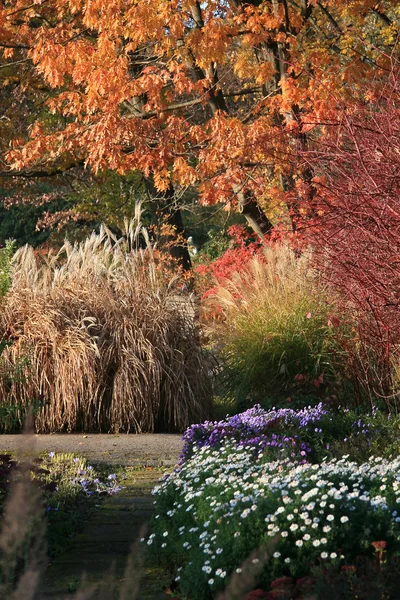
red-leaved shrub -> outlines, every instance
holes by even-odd
[[[196,269],[196,274],[206,282],[201,285],[203,297],[207,297],[215,291],[215,284],[223,285],[226,280],[230,279],[235,272],[241,272],[248,264],[251,258],[262,255],[262,249],[263,245],[260,239],[254,239],[244,225],[233,225],[226,230],[231,238],[230,246],[220,257],[208,264],[201,264]]]
[[[371,401],[378,396],[388,400],[397,396],[396,373],[400,335],[400,78],[399,69],[393,69],[383,86],[381,95],[372,103],[360,104],[350,111],[343,105],[337,121],[325,126],[322,135],[319,127],[311,150],[303,155],[315,174],[313,182],[315,193],[311,195],[312,201],[308,208],[312,217],[304,231],[314,249],[319,268],[332,283],[341,290],[344,299],[358,318],[358,331],[353,332],[357,341],[353,348],[348,348],[360,387],[368,391]]]

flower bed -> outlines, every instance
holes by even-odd
[[[310,434],[323,432],[316,426],[329,411],[321,403],[314,407],[310,406],[300,410],[295,410],[288,408],[273,409],[266,412],[259,404],[244,412],[217,422],[207,421],[203,423],[193,425],[187,429],[183,437],[184,445],[181,457],[181,463],[192,456],[195,449],[207,446],[214,448],[220,448],[226,441],[234,440],[238,446],[253,446],[260,451],[268,449],[271,456],[271,451],[287,450],[292,458],[303,459],[312,452],[312,448],[308,442]]]
[[[385,549],[391,554],[400,548],[400,458],[391,461],[380,458],[371,459],[368,463],[358,465],[344,457],[315,464],[292,462],[288,459],[266,462],[267,457],[253,445],[240,446],[235,439],[216,448],[206,445],[200,448],[194,443],[190,457],[155,489],[156,513],[153,532],[146,542],[162,562],[171,568],[183,594],[200,600],[212,597],[216,591],[224,588],[231,574],[240,572],[243,562],[257,549],[266,547],[269,557],[258,581],[266,590],[275,578],[285,576],[302,577],[308,575],[315,566],[331,564],[343,565],[351,564],[357,556],[374,554],[374,542],[384,542]]]
[[[258,452],[267,452],[271,460],[285,457],[302,462],[318,462],[327,457],[338,457],[345,453],[358,461],[366,460],[372,454],[388,457],[399,454],[400,447],[398,434],[399,420],[393,417],[389,419],[378,411],[362,415],[348,409],[334,410],[320,403],[315,406],[310,406],[296,410],[288,408],[265,410],[258,405],[240,414],[218,421],[208,421],[190,426],[183,435],[184,445],[181,457],[181,464],[192,456],[195,448],[208,447],[218,449],[230,441],[238,446],[254,446]]]

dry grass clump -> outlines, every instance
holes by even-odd
[[[39,433],[67,430],[145,432],[182,430],[190,424],[209,417],[211,408],[211,388],[209,376],[210,361],[200,345],[200,330],[188,312],[181,309],[182,298],[177,295],[175,281],[163,270],[162,260],[148,241],[145,250],[136,246],[139,234],[146,239],[146,233],[139,224],[129,229],[127,239],[116,240],[105,227],[75,247],[66,242],[58,254],[47,256],[41,264],[30,247],[21,248],[15,256],[12,286],[5,300],[0,317],[0,328],[4,339],[10,342],[2,353],[0,375],[0,406],[11,405],[25,407],[33,402],[43,404],[35,416],[35,428]],[[19,376],[8,376],[19,369]]]

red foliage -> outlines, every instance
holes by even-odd
[[[261,589],[255,589],[257,590],[253,590],[247,594],[246,599],[247,600],[264,600],[268,598],[267,594],[268,593]]]
[[[337,121],[332,123],[315,143],[314,149],[305,154],[306,161],[316,175],[313,182],[316,193],[310,196],[309,214],[313,215],[312,226],[303,229],[314,249],[318,264],[332,283],[342,291],[343,295],[355,310],[359,321],[359,336],[364,357],[358,360],[364,371],[362,378],[366,388],[385,396],[392,392],[390,357],[400,337],[400,140],[400,72],[393,70],[387,80],[381,95],[373,105],[360,104],[350,111],[344,107]],[[373,367],[367,363],[372,350],[375,355]]]
[[[201,276],[211,275],[213,281],[221,285],[236,272],[240,272],[254,256],[261,256],[262,250],[262,243],[260,239],[255,240],[245,227],[241,225],[234,225],[228,228],[228,233],[232,240],[228,249],[222,256],[207,265],[201,265],[196,268],[196,272]],[[203,297],[205,297],[211,294],[215,288],[207,289]]]

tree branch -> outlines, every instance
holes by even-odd
[[[81,167],[84,165],[83,161],[81,162],[74,163],[70,166],[65,168],[58,168],[51,171],[39,170],[34,171],[24,170],[16,170],[0,171],[0,178],[25,178],[27,179],[44,178],[52,177],[61,175],[65,175],[66,172],[75,168]]]
[[[132,114],[132,118],[148,119],[158,115],[159,113],[164,112],[168,112],[176,110],[201,104],[206,104],[208,101],[206,97],[202,98],[199,98],[185,102],[174,104],[160,108],[161,109],[147,112],[142,112],[134,114],[129,108],[129,105],[125,104],[124,105]],[[261,86],[253,88],[246,88],[239,90],[230,92],[224,94],[224,97],[232,97],[244,95],[253,94],[261,91]]]
[[[38,5],[36,1],[29,5],[13,11],[7,14],[6,17],[7,19],[12,16],[19,13],[24,12],[32,8],[40,8],[38,7],[43,5],[43,4],[49,1],[50,0],[42,0],[41,4],[39,5]]]
[[[376,8],[372,8],[371,11],[381,18],[387,25],[392,25],[393,23],[393,21],[383,12],[382,12]]]
[[[4,48],[21,49],[29,49],[32,47],[27,45],[8,43],[0,43],[0,47]]]
[[[342,31],[338,23],[331,14],[321,3],[322,2],[318,2],[318,6],[321,10],[326,16],[330,22],[337,31],[342,34]]]
[[[30,59],[26,58],[28,59],[24,59],[17,61],[16,61],[2,65],[0,65],[0,70],[3,69],[13,66],[25,63],[29,61]]]

